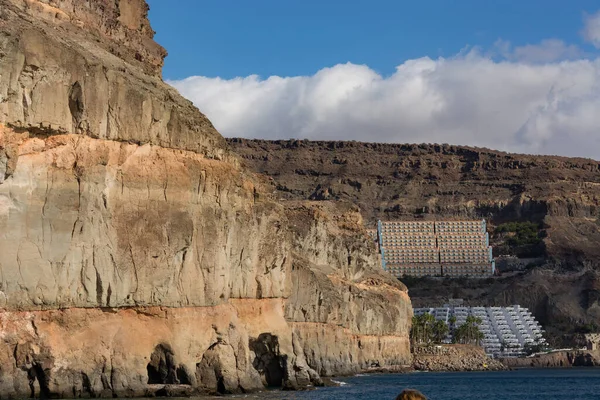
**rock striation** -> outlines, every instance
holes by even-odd
[[[505,306],[520,304],[529,308],[547,331],[554,345],[560,348],[575,345],[561,335],[589,324],[600,325],[600,185],[600,161],[586,159],[516,154],[462,146],[426,144],[393,144],[296,140],[269,141],[265,140],[227,139],[249,169],[271,178],[278,197],[290,201],[309,199],[317,201],[347,201],[356,205],[372,227],[377,219],[426,219],[486,218],[490,227],[512,221],[531,221],[541,225],[544,231],[542,260],[528,260],[526,271],[493,280],[443,281],[433,279],[412,283],[409,287],[413,303],[418,307],[442,306],[449,298],[463,298],[470,305],[486,305]]]
[[[153,41],[144,0],[0,0],[0,397],[109,397],[248,392],[270,386],[292,389],[321,384],[321,376],[352,373],[375,367],[403,366],[411,363],[408,335],[413,310],[404,285],[381,271],[375,250],[365,233],[358,208],[347,204],[323,202],[276,202],[268,181],[245,169],[207,118],[159,78],[165,51]]]
[[[232,147],[241,156],[248,167],[273,178],[280,198],[284,199],[345,200],[357,205],[369,223],[374,223],[377,219],[478,218],[486,218],[493,224],[525,220],[544,223],[548,234],[546,241],[548,255],[559,258],[570,257],[577,261],[596,260],[600,255],[597,244],[600,235],[600,161],[576,158],[511,154],[492,150],[449,145],[419,144],[393,144],[296,140],[267,141],[263,140],[228,139]]]
[[[147,7],[143,0],[113,1],[77,1],[3,0],[0,12],[0,28],[3,34],[0,38],[0,69],[2,76],[0,83],[0,121],[9,126],[41,135],[63,133],[80,134],[95,138],[194,151],[211,158],[224,158],[225,143],[208,119],[160,79],[159,75],[165,51],[152,40],[153,32],[146,17]]]

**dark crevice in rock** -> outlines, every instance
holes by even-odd
[[[261,333],[257,339],[250,339],[249,344],[250,348],[255,354],[255,358],[253,362],[253,366],[259,373],[263,379],[263,383],[270,387],[282,387],[285,375],[287,355],[280,355],[278,337],[269,333]]]
[[[179,384],[177,373],[174,360],[174,354],[170,345],[162,343],[156,346],[150,358],[150,361],[147,366],[148,378],[148,384]]]
[[[103,289],[102,281],[99,273],[96,269],[96,298],[98,305],[102,305],[102,301]]]
[[[178,368],[177,366],[176,373],[176,375],[177,379],[181,385],[191,385],[192,383],[189,372],[188,372],[186,367],[185,366],[180,364]]]
[[[83,390],[84,392],[89,394],[91,398],[95,397],[95,396],[89,376],[83,372],[81,373],[82,379],[82,384]]]
[[[56,127],[49,124],[47,125],[41,124],[37,126],[25,126],[17,125],[7,122],[5,125],[16,133],[27,133],[31,137],[45,139],[51,136],[59,135],[63,135],[67,133],[65,129],[61,127]]]
[[[72,86],[69,92],[69,102],[68,100],[69,109],[73,118],[74,124],[76,127],[82,119],[84,111],[84,107],[83,92],[80,82],[75,82]]]
[[[226,394],[227,392],[224,382],[224,377],[221,375],[217,377],[217,392],[222,394]]]
[[[32,366],[28,371],[29,385],[31,393],[31,398],[36,398],[35,381],[37,380],[39,387],[39,398],[46,399],[50,398],[50,392],[48,384],[49,381],[47,372],[40,363],[34,362]]]
[[[110,307],[111,296],[112,294],[112,289],[110,283],[109,284],[107,291],[107,296],[106,303],[107,307]]]

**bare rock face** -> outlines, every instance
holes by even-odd
[[[420,144],[396,144],[294,140],[267,141],[263,140],[229,139],[230,145],[242,158],[248,168],[273,178],[280,198],[285,199],[344,200],[357,205],[369,223],[374,224],[377,219],[485,218],[494,224],[525,220],[543,223],[547,231],[546,245],[548,256],[562,258],[578,256],[580,260],[598,260],[600,250],[596,244],[600,236],[600,161],[552,156],[512,154],[491,150],[448,145]]]
[[[286,241],[277,241],[280,207],[271,203],[255,203],[255,185],[231,164],[207,159],[198,154],[148,145],[141,146],[74,135],[56,135],[44,139],[34,138],[22,139],[16,169],[0,187],[1,210],[0,216],[4,230],[0,248],[3,277],[3,306],[14,308],[32,307],[115,307],[141,305],[186,306],[212,306],[231,298],[280,297],[286,294]],[[264,270],[255,268],[258,261],[265,266]]]
[[[270,386],[292,389],[322,384],[320,376],[355,372],[374,367],[410,365],[408,335],[412,311],[405,286],[380,271],[375,249],[364,233],[358,210],[343,204],[299,202],[282,205],[273,200],[268,182],[243,168],[207,119],[159,78],[164,51],[152,41],[145,2],[138,0],[47,1],[0,0],[0,397],[114,397],[248,392]]]
[[[544,234],[539,253],[531,257],[545,258],[543,268],[533,268],[517,276],[509,276],[503,279],[458,281],[418,280],[410,284],[411,301],[418,307],[442,306],[450,298],[462,298],[471,305],[507,305],[520,304],[530,308],[546,330],[554,345],[560,348],[573,346],[563,334],[588,324],[600,325],[600,167],[600,162],[588,159],[516,154],[461,146],[426,144],[395,144],[293,140],[268,141],[264,140],[229,139],[229,144],[240,155],[245,166],[270,178],[280,200],[295,201],[311,199],[316,201],[339,200],[354,203],[371,226],[379,219],[431,219],[484,218],[489,222],[488,227],[514,221],[531,221],[543,227]],[[529,259],[524,265],[535,266]]]
[[[561,351],[556,351],[551,353],[537,354],[533,356],[525,358],[506,358],[499,361],[511,368],[553,368],[576,367],[596,367],[600,366],[600,351],[596,350],[576,350],[568,351],[565,350]]]
[[[170,148],[184,149],[198,152],[212,158],[224,158],[224,141],[209,121],[158,76],[165,52],[154,42],[146,15],[147,7],[143,1],[76,1],[2,0],[0,12],[0,50],[0,122],[13,127],[44,135],[60,133],[76,133],[102,139],[140,143],[148,143]]]
[[[473,345],[453,344],[451,345],[439,345],[428,347],[417,347],[413,349],[414,353],[414,360],[413,362],[415,370],[436,372],[439,371],[495,371],[508,369],[506,365],[496,359],[492,359],[487,355],[482,347]]]
[[[322,375],[350,374],[373,367],[380,367],[382,357],[390,359],[385,364],[404,365],[408,362],[409,344],[406,337],[398,337],[397,332],[409,332],[411,322],[397,315],[412,315],[412,310],[405,286],[392,276],[373,270],[369,266],[381,264],[374,252],[368,249],[373,243],[365,243],[364,234],[360,235],[363,223],[358,209],[339,203],[302,203],[289,206],[290,227],[294,238],[293,243],[294,259],[292,265],[295,278],[292,283],[292,292],[286,307],[286,318],[292,322],[300,344],[307,343],[305,355],[310,364]]]

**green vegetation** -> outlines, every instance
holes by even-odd
[[[436,320],[436,321],[433,326],[433,339],[434,343],[443,343],[444,339],[445,339],[449,332],[449,328],[448,326],[444,321],[440,320]]]
[[[412,326],[410,336],[412,345],[442,343],[446,337],[449,331],[449,327],[444,321],[436,320],[434,316],[428,313],[426,313],[419,316],[414,316],[412,320]]]
[[[453,339],[453,343],[480,345],[484,336],[479,327],[482,321],[479,317],[468,316],[465,323],[457,327],[455,317],[451,316],[449,320],[450,326],[441,320],[436,320],[432,314],[426,313],[419,316],[414,316],[412,320],[412,326],[410,334],[411,342],[412,346],[421,345],[426,344],[426,345],[443,343],[449,333],[452,333]]]
[[[539,224],[527,221],[528,222],[512,222],[499,225],[494,232],[498,234],[505,233],[512,233],[507,237],[506,242],[508,245],[513,247],[539,244],[543,238],[540,234],[541,228]]]
[[[503,243],[497,248],[498,252],[511,254],[521,258],[528,258],[539,257],[545,255],[545,246],[543,240],[547,235],[542,224],[527,221],[525,222],[511,222],[499,225],[494,231],[494,235],[504,239]]]
[[[481,318],[472,316],[467,316],[466,322],[458,327],[454,332],[453,339],[453,343],[480,345],[481,341],[484,337],[484,334],[479,330],[479,326],[482,322]]]

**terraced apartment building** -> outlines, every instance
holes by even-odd
[[[495,265],[492,254],[485,220],[469,221],[378,221],[376,231],[370,231],[371,236],[376,240],[381,257],[383,268],[398,277],[408,276],[423,277],[421,276],[482,277],[492,276],[495,271]]]
[[[436,319],[441,320],[450,325],[451,317],[455,318],[454,326],[457,327],[466,322],[467,316],[471,315],[480,319],[479,330],[483,333],[484,337],[481,343],[487,354],[493,357],[516,357],[524,355],[526,347],[545,344],[542,327],[535,319],[531,312],[526,308],[516,305],[509,307],[469,307],[447,304],[442,307],[434,308],[414,308],[414,314],[418,316],[427,313],[432,314]],[[448,343],[452,343],[452,335],[450,332],[446,339]]]

